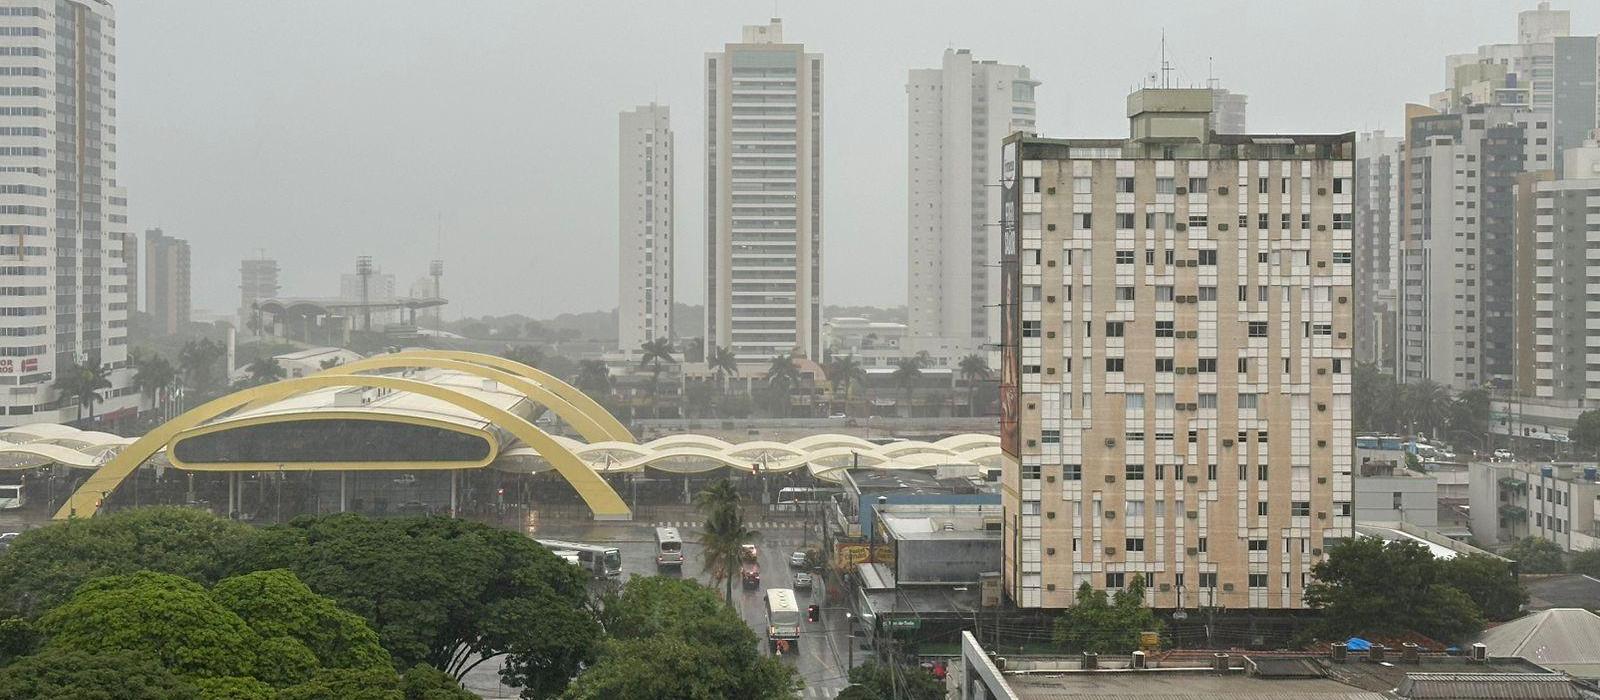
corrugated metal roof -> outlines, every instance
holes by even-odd
[[[1572,608],[1556,608],[1527,615],[1486,631],[1481,635],[1480,642],[1486,645],[1490,656],[1523,658],[1540,664],[1600,664],[1600,617],[1584,609]]]
[[[1555,700],[1583,698],[1582,694],[1568,677],[1556,673],[1409,673],[1396,691],[1399,696],[1413,700],[1455,699],[1466,700]]]

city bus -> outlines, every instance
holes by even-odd
[[[765,598],[768,623],[767,633],[770,651],[776,655],[789,655],[798,651],[802,617],[794,591],[786,588],[771,588],[766,591]]]
[[[835,494],[844,492],[841,488],[786,487],[779,490],[777,501],[780,504],[804,505],[826,503]]]
[[[24,487],[20,484],[0,484],[0,510],[10,510],[22,508],[25,504]]]
[[[563,552],[571,552],[577,555],[579,566],[590,573],[595,578],[619,577],[621,573],[621,564],[620,551],[615,547],[545,539],[536,539],[539,544],[559,554]]]
[[[684,562],[684,558],[681,538],[676,527],[656,527],[657,554],[656,559],[658,568],[675,567],[681,568]]]

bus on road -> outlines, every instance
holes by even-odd
[[[0,484],[0,510],[12,510],[21,508],[25,505],[24,488],[22,484]]]
[[[681,568],[684,562],[684,558],[681,538],[676,527],[656,527],[657,554],[656,559],[658,568],[676,567]]]
[[[773,654],[782,656],[797,653],[800,636],[802,618],[794,591],[786,588],[771,588],[766,591],[766,608],[768,623],[767,633],[769,649]]]
[[[621,573],[621,561],[619,549],[615,547],[545,539],[535,539],[536,542],[558,554],[562,552],[571,552],[577,554],[579,566],[590,573],[595,578],[619,577]]]

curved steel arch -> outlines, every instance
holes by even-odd
[[[598,416],[581,406],[573,404],[544,385],[508,371],[484,364],[430,355],[396,353],[375,356],[337,366],[315,373],[309,376],[348,375],[375,370],[406,368],[449,369],[497,381],[511,387],[524,394],[532,401],[546,407],[569,424],[589,442],[613,440],[612,432],[605,418],[615,422],[603,408],[596,406],[602,415]],[[271,400],[258,400],[243,408],[256,408],[269,404]]]
[[[606,481],[572,452],[543,431],[519,416],[472,397],[447,388],[414,380],[377,375],[316,375],[249,388],[214,400],[193,409],[156,428],[126,447],[85,481],[55,515],[55,519],[95,515],[105,496],[112,492],[145,461],[154,455],[178,433],[257,400],[276,400],[309,390],[332,387],[369,387],[414,393],[450,403],[477,415],[508,431],[539,452],[574,488],[590,507],[597,519],[630,519],[632,512]]]
[[[635,438],[627,428],[594,399],[575,387],[549,373],[513,360],[489,354],[451,350],[409,350],[400,352],[374,356],[358,362],[376,361],[382,358],[409,359],[425,357],[455,360],[487,366],[520,376],[544,387],[552,393],[580,410],[603,428],[612,440],[636,442]],[[341,369],[337,366],[328,371]]]

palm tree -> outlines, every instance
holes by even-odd
[[[99,391],[112,388],[109,378],[110,370],[109,365],[100,365],[92,362],[88,365],[70,364],[60,371],[53,386],[60,393],[62,398],[73,398],[79,407],[79,420],[84,420],[83,409],[88,408],[87,418],[93,421],[95,404],[103,400]]]
[[[170,362],[164,357],[152,354],[135,358],[133,362],[136,369],[133,384],[140,389],[141,394],[150,396],[152,409],[159,408],[168,390],[177,379],[177,372]]]
[[[716,376],[718,380],[719,393],[725,393],[725,383],[727,378],[731,376],[737,376],[739,372],[736,356],[730,348],[724,347],[714,347],[706,354],[706,363]]]
[[[1412,424],[1430,437],[1437,437],[1438,430],[1446,425],[1451,411],[1451,398],[1447,388],[1431,380],[1424,380],[1415,384],[1407,385],[1405,393],[1405,401]]]
[[[705,350],[705,339],[698,337],[688,340],[684,347],[685,362],[702,362],[706,359]]]
[[[913,391],[922,373],[923,361],[920,357],[907,357],[896,361],[896,370],[891,374],[892,379],[904,389],[906,402],[907,416],[910,415]]]
[[[739,495],[729,480],[723,479],[697,495],[696,504],[706,515],[702,542],[703,569],[712,575],[714,581],[722,581],[725,586],[725,600],[732,606],[733,579],[738,576],[743,545],[758,538],[760,533],[745,527],[740,507]]]
[[[226,356],[226,350],[221,344],[209,339],[187,341],[180,352],[178,364],[185,382],[190,388],[198,390],[207,390],[215,387],[218,382],[218,363]],[[226,368],[226,372],[231,372],[232,368]]]
[[[659,376],[662,371],[662,362],[674,362],[673,353],[675,349],[670,339],[663,337],[659,337],[642,343],[640,347],[642,354],[640,369],[649,366],[652,370],[652,379],[650,387],[652,414],[658,417],[657,399]]]
[[[769,399],[773,404],[774,412],[786,418],[790,410],[791,398],[791,393],[794,387],[798,385],[800,378],[799,373],[794,364],[794,358],[790,355],[781,355],[773,358],[767,372]]]
[[[975,417],[978,382],[990,379],[992,372],[985,357],[980,354],[974,353],[966,356],[961,359],[958,366],[961,378],[968,382],[969,396],[969,415]]]
[[[609,369],[603,361],[592,359],[581,360],[579,365],[580,369],[576,382],[579,389],[597,400],[609,396],[611,389],[611,380]]]
[[[832,359],[824,368],[827,377],[833,386],[833,390],[837,392],[842,384],[845,394],[844,400],[847,410],[852,398],[852,388],[857,385],[865,386],[867,379],[867,374],[865,369],[853,354],[846,357]]]
[[[279,365],[275,359],[268,357],[261,357],[252,362],[247,368],[251,384],[257,385],[269,383],[284,378],[286,374],[285,370]]]

